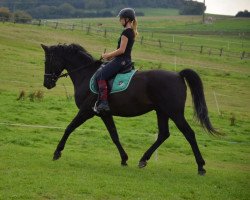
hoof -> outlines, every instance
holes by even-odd
[[[129,165],[125,162],[127,161],[121,161],[121,165],[123,166],[127,166]]]
[[[139,168],[143,168],[146,167],[147,163],[146,161],[140,161],[138,166]]]
[[[121,159],[121,165],[123,166],[127,166],[128,165],[127,162],[128,158],[127,154],[126,154],[122,156]]]
[[[203,176],[205,176],[206,172],[206,170],[204,169],[200,170],[198,170],[198,175]]]
[[[57,151],[54,153],[53,160],[54,161],[58,160],[61,156],[61,152],[57,152]]]

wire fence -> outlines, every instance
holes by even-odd
[[[243,49],[244,42],[240,43],[234,42],[227,42],[227,48],[224,44],[223,47],[205,45],[198,45],[192,44],[182,41],[176,42],[176,36],[174,34],[170,40],[169,35],[165,34],[169,39],[168,40],[164,39],[166,37],[156,38],[153,34],[153,32],[151,37],[147,37],[145,36],[151,34],[147,31],[141,31],[141,36],[136,42],[143,46],[147,46],[156,47],[173,51],[194,53],[204,55],[224,57],[233,58],[238,58],[242,60],[250,60],[250,53]],[[101,23],[96,26],[90,24],[70,23],[61,22],[52,20],[33,20],[29,23],[33,25],[49,27],[54,29],[67,30],[75,31],[76,30],[85,32],[88,35],[96,35],[108,39],[117,39],[121,30],[116,28],[107,28],[103,27]],[[229,51],[229,44],[236,44],[241,46],[240,50],[236,51]],[[0,18],[0,19],[4,24],[6,21],[6,19]],[[186,36],[178,36],[179,38],[183,38]],[[216,43],[220,41],[216,40]],[[163,32],[161,34],[165,35]]]

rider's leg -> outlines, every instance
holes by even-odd
[[[107,84],[106,80],[98,80],[97,82],[99,90],[99,100],[98,105],[96,109],[97,109],[97,112],[107,111],[111,111],[110,110],[108,103],[108,91]]]
[[[117,74],[126,64],[126,62],[124,59],[120,58],[116,58],[114,59],[101,68],[96,77],[97,85],[98,83],[99,93],[99,100],[96,110],[97,108],[97,112],[108,111],[110,110],[108,103],[108,95],[107,80],[111,78]]]

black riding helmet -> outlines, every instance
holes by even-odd
[[[126,8],[122,9],[119,13],[117,17],[124,18],[126,19],[127,18],[131,21],[135,20],[135,13],[134,9],[130,8]]]

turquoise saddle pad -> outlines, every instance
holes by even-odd
[[[130,83],[132,78],[137,70],[131,70],[130,72],[123,74],[117,74],[113,82],[113,84],[110,93],[115,93],[123,91],[127,89]],[[93,93],[98,94],[97,83],[96,85],[95,77],[95,73],[90,80],[90,89]]]

